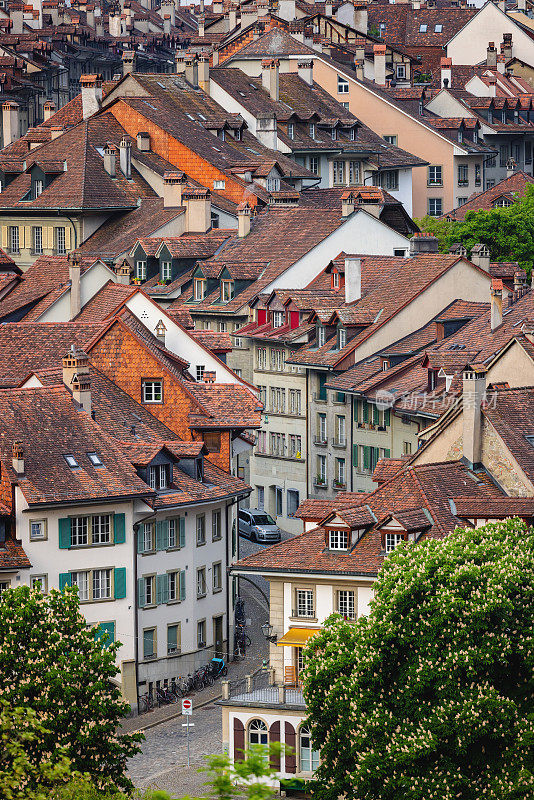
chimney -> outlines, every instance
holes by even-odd
[[[354,196],[351,191],[347,191],[341,195],[342,215],[343,218],[347,217],[353,213],[355,209]]]
[[[120,37],[122,33],[121,18],[120,9],[113,9],[109,11],[108,19],[109,27],[109,35],[114,38]]]
[[[486,370],[482,365],[466,366],[463,373],[463,390],[462,394],[463,412],[463,457],[470,467],[480,464],[482,455],[482,412],[481,407],[485,397],[486,385]]]
[[[238,217],[238,238],[245,238],[250,233],[251,221],[250,215],[251,211],[247,202],[246,201],[238,205],[237,209]]]
[[[198,36],[203,38],[205,34],[205,17],[203,14],[198,16]]]
[[[508,62],[513,56],[513,48],[512,33],[504,33],[503,36],[502,48],[502,52]]]
[[[68,352],[62,359],[63,377],[63,382],[68,389],[72,392],[73,400],[90,416],[92,409],[89,364],[88,355],[82,350],[77,348],[73,345]]]
[[[102,103],[102,79],[101,75],[92,74],[94,75],[82,75],[80,79],[82,99],[82,107],[83,119],[85,120],[99,111]]]
[[[262,86],[265,91],[269,92],[270,88],[270,71],[271,59],[264,59],[261,63]]]
[[[129,262],[125,258],[122,263],[117,267],[115,271],[116,277],[116,283],[126,285],[130,285],[131,269]]]
[[[481,243],[479,243],[474,245],[471,251],[471,259],[472,263],[485,270],[488,271],[490,266],[490,252],[488,247]]]
[[[15,141],[20,137],[19,122],[19,105],[12,101],[7,101],[2,104],[3,118],[3,146],[5,147]]]
[[[491,329],[492,333],[502,324],[503,318],[503,283],[501,279],[492,279],[490,299],[491,307],[490,315]]]
[[[86,6],[86,22],[88,27],[95,29],[95,6],[91,4]]]
[[[129,51],[123,51],[122,56],[123,72],[123,76],[128,75],[136,71],[136,55],[135,51],[127,50]]]
[[[489,68],[496,69],[497,63],[497,50],[495,46],[494,42],[489,42],[487,49],[487,53],[486,66]]]
[[[124,137],[120,140],[119,149],[119,157],[121,171],[129,181],[131,178],[131,145],[129,141]]]
[[[208,383],[212,384],[215,383],[216,375],[215,371],[206,371],[206,369],[203,373],[202,379],[204,383]]]
[[[70,285],[70,320],[72,320],[81,312],[81,263],[79,255],[75,252],[73,252],[68,255]]]
[[[325,5],[325,10],[324,12],[326,17],[332,17],[333,9],[333,7],[332,0],[326,0]]]
[[[188,83],[194,88],[198,88],[198,64],[197,60],[196,55],[187,54],[185,60],[185,78]]]
[[[440,62],[441,82],[441,87],[452,87],[452,58],[441,58]]]
[[[150,152],[150,134],[147,132],[138,132],[136,137],[137,145],[137,149],[142,152]]]
[[[169,14],[165,14],[163,18],[163,31],[166,36],[170,36],[171,30],[171,15]]]
[[[374,80],[377,85],[385,86],[386,82],[386,45],[379,45],[375,44],[373,47],[374,57]]]
[[[16,35],[23,33],[23,26],[24,4],[12,4],[9,10],[9,14],[12,24],[10,33]]]
[[[514,292],[519,292],[521,295],[526,287],[526,274],[523,270],[519,270],[514,273]]]
[[[210,78],[209,73],[210,69],[209,62],[209,56],[205,54],[201,54],[198,59],[198,82],[200,87],[206,94],[210,95]]]
[[[497,57],[497,71],[501,74],[505,74],[506,63],[506,59],[503,54],[499,54]]]
[[[298,63],[298,74],[301,79],[305,81],[308,85],[313,86],[313,60],[306,60]]]
[[[44,122],[46,122],[52,117],[55,112],[55,106],[53,102],[49,101],[47,101],[44,105]]]
[[[410,256],[412,256],[427,253],[437,253],[439,243],[436,237],[427,233],[416,233],[410,240]]]
[[[509,178],[514,175],[514,174],[517,170],[517,164],[513,158],[509,158],[506,165],[506,177]]]
[[[165,337],[167,328],[164,324],[162,319],[160,319],[157,324],[155,328],[155,334],[158,340],[165,346]]]
[[[345,279],[345,301],[347,304],[355,302],[361,298],[361,258],[346,258],[344,263]]]
[[[25,471],[25,466],[23,444],[17,440],[13,442],[12,449],[12,465],[14,472],[18,475],[23,475]]]
[[[50,128],[51,136],[51,140],[53,140],[60,136],[65,132],[65,128],[62,126],[53,126]]]
[[[275,115],[269,112],[259,112],[256,117],[256,137],[262,145],[272,150],[277,150],[277,120]]]
[[[197,232],[204,233],[211,228],[211,194],[209,190],[204,188],[193,188],[182,191],[182,202],[186,209],[186,232]]]
[[[517,10],[523,13],[526,13],[526,0],[517,0]]]
[[[237,24],[237,12],[235,7],[229,9],[228,15],[229,31],[233,31]]]
[[[278,102],[279,100],[279,60],[273,59],[270,65],[270,71],[269,92],[270,96],[273,101]]]
[[[368,14],[367,3],[354,3],[353,27],[361,34],[367,35],[368,27]]]
[[[496,84],[497,82],[495,77],[491,75],[487,77],[488,85],[488,96],[491,97],[495,97],[497,92],[497,88]]]
[[[184,75],[186,67],[185,61],[185,57],[182,51],[176,51],[175,56],[175,73],[178,74]]]
[[[354,56],[355,60],[360,60],[364,61],[365,57],[365,52],[366,40],[359,38],[354,40],[353,44],[354,46]]]
[[[364,79],[364,59],[355,59],[354,62],[355,66],[356,78],[361,81]]]
[[[182,172],[178,171],[165,171],[163,178],[163,190],[164,208],[176,208],[182,206],[182,195],[184,180],[184,176]]]
[[[108,143],[104,149],[104,167],[106,171],[110,176],[110,177],[115,178],[116,174],[116,151],[117,149],[115,145]]]

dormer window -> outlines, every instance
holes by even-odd
[[[165,490],[170,486],[171,480],[171,464],[159,464],[161,465],[150,466],[148,470],[148,483],[151,489],[160,490]]]
[[[309,134],[310,138],[315,139],[315,125],[314,123],[310,123],[309,128]]]
[[[294,124],[289,122],[287,128],[288,138],[293,139],[294,139]]]
[[[273,311],[272,314],[272,327],[277,328],[282,327],[284,322],[284,315],[282,311]]]
[[[161,280],[170,280],[172,276],[172,261],[161,261]]]
[[[65,453],[64,458],[68,466],[73,469],[78,468],[79,468],[79,465],[75,457],[71,454],[66,454]]]
[[[203,460],[204,459],[200,458],[196,460],[196,477],[197,481],[202,482],[203,482],[204,478],[204,467]]]
[[[221,299],[223,303],[227,303],[234,298],[234,280],[221,280]]]
[[[226,130],[222,129],[217,133],[218,138],[221,138],[222,141],[225,141],[226,136],[225,135],[225,131]]]
[[[403,540],[402,534],[392,533],[385,533],[385,552],[388,553],[393,552],[396,548]]]
[[[356,138],[356,130],[355,128],[351,128],[350,131],[350,140],[354,141]]]
[[[234,137],[236,141],[241,141],[242,139],[242,132],[239,128],[235,130],[235,132]]]
[[[316,331],[317,347],[321,347],[325,344],[326,338],[326,331],[324,326],[318,324]]]
[[[473,131],[473,142],[476,143],[478,142],[478,130],[475,128]]]
[[[458,132],[458,142],[463,142],[463,131],[460,129]]]
[[[195,301],[200,301],[204,299],[206,291],[206,280],[204,279],[195,278],[194,283],[194,297]]]
[[[345,346],[347,341],[347,332],[345,328],[339,328],[338,331],[338,349],[342,350]]]
[[[328,546],[330,550],[337,551],[347,550],[349,539],[348,531],[343,529],[328,530]]]
[[[435,370],[431,369],[430,371],[429,369],[429,381],[428,379],[429,385],[429,390],[432,391],[436,388],[437,382],[437,370]]]
[[[337,130],[334,126],[331,130],[331,138],[333,141],[337,140]]]
[[[274,178],[268,178],[267,181],[267,191],[270,192],[276,192],[280,190],[280,179],[276,177]]]
[[[147,262],[143,260],[139,260],[141,261],[136,261],[136,279],[142,281],[146,280],[147,274]]]
[[[337,272],[333,272],[332,275],[332,288],[334,289],[338,289],[339,287],[339,273]]]
[[[91,452],[87,453],[88,458],[92,465],[96,467],[103,467],[103,463],[100,458],[98,454],[95,452]]]
[[[43,191],[44,185],[42,180],[35,180],[33,186],[33,199],[37,198],[41,195]]]

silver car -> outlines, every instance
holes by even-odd
[[[238,511],[239,527],[239,534],[253,541],[261,543],[275,543],[281,541],[281,531],[271,516],[264,511],[257,509],[244,509]]]

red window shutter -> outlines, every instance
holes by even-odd
[[[259,325],[265,324],[267,320],[267,310],[265,309],[258,309],[257,314],[257,320]]]
[[[285,761],[285,771],[288,773],[296,773],[297,760],[296,753],[296,734],[295,729],[292,724],[286,721],[285,724],[285,743],[287,747],[291,749],[291,752],[286,752]]]
[[[299,312],[297,311],[291,311],[290,314],[290,325],[291,329],[294,329],[299,327]]]
[[[245,729],[243,724],[238,718],[234,718],[233,730],[234,740],[234,761],[240,761],[244,760],[245,738]]]
[[[269,737],[270,743],[280,742],[280,722],[276,720],[271,726],[269,730]],[[270,763],[271,768],[275,770],[280,770],[280,755],[271,756]]]

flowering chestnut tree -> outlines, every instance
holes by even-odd
[[[140,734],[120,735],[117,731],[121,719],[128,710],[118,688],[112,681],[117,673],[114,657],[119,644],[103,645],[80,613],[76,588],[67,588],[63,593],[52,589],[47,596],[23,586],[3,593],[0,597],[0,697],[12,707],[28,708],[34,711],[43,730],[37,746],[34,742],[28,754],[37,765],[42,757],[60,747],[70,761],[72,769],[89,775],[98,786],[131,789],[131,784],[125,775],[126,760],[139,750]]]
[[[377,581],[370,615],[350,624],[336,615],[329,618],[323,631],[312,638],[306,651],[304,686],[312,735],[322,755],[314,797],[336,800],[341,796],[350,800],[520,800],[534,795],[534,532],[517,519],[473,529],[458,529],[447,538],[401,546],[386,559]]]

